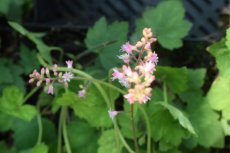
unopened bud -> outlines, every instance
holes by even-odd
[[[33,78],[29,80],[29,83],[33,83],[34,82],[34,78]]]

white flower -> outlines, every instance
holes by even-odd
[[[72,80],[74,76],[73,75],[71,72],[65,72],[62,77],[63,81],[66,82],[70,82],[71,78]]]
[[[112,120],[113,120],[115,116],[120,112],[116,111],[112,111],[110,108],[108,112],[110,117]]]

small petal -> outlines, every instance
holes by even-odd
[[[53,95],[54,94],[54,90],[52,85],[49,85],[47,93]]]
[[[72,60],[68,60],[67,62],[66,60],[67,68],[72,68],[73,62]]]
[[[53,71],[55,76],[59,75],[58,74],[57,71],[57,64],[54,64],[53,67]]]
[[[81,89],[83,90],[79,90],[78,93],[79,97],[85,97],[85,93],[86,93],[85,89]]]
[[[120,112],[116,111],[112,111],[110,108],[108,112],[110,117],[112,120],[113,120],[115,116]]]
[[[73,75],[71,72],[65,72],[62,77],[63,81],[66,82],[70,82],[71,78],[72,80],[74,76]]]
[[[117,57],[122,60],[123,60],[123,62],[128,64],[130,62],[130,58],[129,54],[123,54]]]
[[[47,67],[45,70],[46,75],[49,76],[49,69]]]
[[[124,51],[129,54],[132,54],[132,49],[133,51],[134,46],[133,46],[128,42],[127,42],[122,46],[121,50]]]
[[[122,79],[124,76],[125,75],[116,68],[114,68],[113,70],[112,77],[113,75],[112,80],[118,79]]]
[[[50,78],[46,78],[46,85],[49,85],[50,83]]]
[[[153,52],[150,58],[150,62],[151,61],[155,64],[159,63],[158,62],[158,57],[156,53],[154,52]]]
[[[29,83],[33,83],[34,81],[33,77],[32,79],[29,80]]]

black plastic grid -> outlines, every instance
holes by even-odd
[[[161,0],[47,0],[35,0],[34,15],[34,21],[38,26],[53,27],[65,27],[75,29],[83,28],[87,28],[93,24],[99,17],[104,16],[110,21],[119,20],[124,20],[128,21],[132,24],[136,18],[141,16],[146,7],[155,5]],[[218,23],[220,19],[220,14],[222,10],[225,6],[229,5],[229,0],[183,0],[184,5],[186,10],[186,18],[190,20],[194,24],[187,39],[200,40],[205,40],[206,36],[207,37],[217,38],[221,36]]]

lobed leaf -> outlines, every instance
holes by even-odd
[[[185,14],[185,10],[182,4],[182,0],[166,0],[168,1],[163,1],[156,6],[157,7],[149,8],[143,13],[142,18],[137,20],[136,23],[136,33],[141,33],[142,29],[146,27],[152,28],[154,34],[157,38],[160,44],[165,48],[172,50],[176,48],[178,48],[182,46],[182,38],[184,38],[188,33],[191,27],[191,23],[184,19]]]

